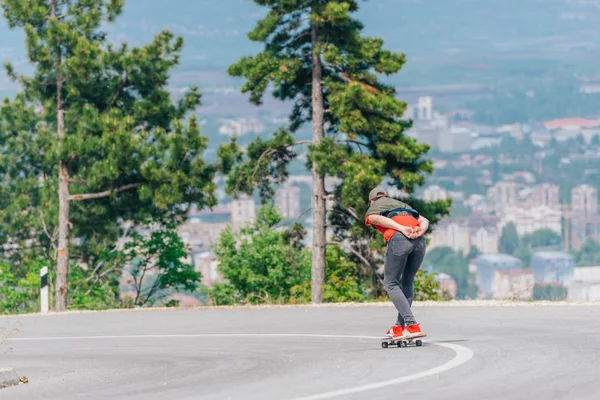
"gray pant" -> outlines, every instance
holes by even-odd
[[[387,246],[385,257],[384,280],[385,288],[398,312],[398,317],[396,323],[399,326],[406,326],[418,323],[411,311],[411,307],[414,295],[414,281],[425,255],[426,247],[426,242],[423,236],[413,240],[409,239],[398,231],[390,240]]]

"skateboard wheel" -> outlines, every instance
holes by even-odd
[[[423,344],[421,340],[417,340],[415,343],[417,344],[415,345],[419,347]]]
[[[403,347],[402,342],[398,342],[397,345],[398,349],[399,348]]]
[[[388,348],[388,343],[386,342],[382,342],[381,346],[383,347],[381,348]]]

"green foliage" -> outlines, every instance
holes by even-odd
[[[436,273],[428,273],[423,270],[419,270],[416,277],[415,282],[415,292],[414,301],[438,301],[442,300],[442,296],[440,284],[436,280]]]
[[[366,300],[366,294],[364,290],[364,270],[337,246],[333,245],[327,246],[326,261],[326,276],[323,297],[323,301],[332,303],[341,302],[358,302]],[[292,292],[296,297],[295,302],[310,302],[310,282],[308,281],[301,285],[298,285],[292,288]]]
[[[22,91],[12,99],[4,99],[0,111],[0,174],[4,177],[0,192],[0,244],[17,243],[20,249],[9,255],[14,265],[23,265],[25,258],[41,254],[47,259],[55,259],[55,244],[57,239],[58,203],[57,193],[59,164],[65,165],[69,180],[71,237],[79,239],[71,248],[73,261],[96,265],[105,249],[112,248],[123,233],[122,220],[138,224],[152,216],[167,222],[179,222],[193,203],[200,208],[215,204],[213,179],[219,166],[207,163],[202,157],[208,145],[195,118],[189,115],[200,105],[201,95],[194,86],[177,103],[172,100],[168,85],[171,72],[179,64],[184,40],[168,31],[161,32],[146,46],[132,47],[125,43],[116,46],[110,43],[102,29],[120,14],[124,3],[120,0],[67,0],[52,2],[45,0],[2,0],[4,15],[11,27],[25,30],[28,60],[34,71],[31,76],[22,75],[10,64],[6,66],[9,77],[21,86]],[[64,102],[65,137],[58,139],[58,94]],[[76,294],[73,300],[81,304]]]
[[[350,260],[346,254],[336,246],[327,246],[327,254],[326,283],[324,289],[323,300],[326,302],[344,302],[365,301],[365,295],[361,287],[361,278],[362,272],[358,264]]]
[[[468,268],[468,261],[461,252],[455,252],[449,247],[439,247],[431,250],[427,253],[423,262],[423,266],[427,268],[431,268],[436,272],[449,274],[457,283],[458,289],[457,294],[457,298],[462,299],[475,297],[476,291],[470,281],[470,274]]]
[[[542,229],[534,231],[530,234],[523,236],[521,240],[521,245],[527,247],[532,248],[541,247],[560,246],[562,239],[557,233],[550,229]]]
[[[133,300],[135,305],[140,306],[156,303],[172,292],[193,292],[198,288],[201,277],[200,273],[196,272],[191,264],[181,261],[187,257],[186,245],[179,237],[175,229],[168,227],[164,229],[153,230],[147,235],[142,235],[138,233],[133,233],[130,240],[126,245],[121,255],[123,264],[127,266],[123,272],[130,276],[135,296]]]
[[[288,303],[293,297],[292,288],[310,281],[310,253],[298,245],[299,228],[294,226],[295,232],[279,228],[281,217],[272,205],[265,205],[259,209],[256,221],[251,225],[241,229],[238,234],[229,229],[222,233],[214,247],[215,254],[219,262],[219,271],[227,283],[219,284],[208,290],[208,294],[214,305],[241,304]]]
[[[516,227],[514,223],[511,222],[503,227],[499,243],[499,247],[500,253],[512,255],[519,246],[520,244],[520,239]]]
[[[534,287],[533,299],[536,300],[561,301],[567,299],[568,289],[560,286],[544,285],[537,285],[537,283]]]
[[[580,249],[575,255],[575,261],[577,266],[596,266],[600,265],[600,244],[592,239],[588,239]]]
[[[525,268],[529,268],[531,260],[532,254],[532,249],[528,247],[521,246],[516,249],[515,250],[513,254],[516,258],[518,258],[522,261]]]
[[[0,262],[0,314],[10,314],[25,313],[39,311],[40,303],[40,278],[39,273],[45,264],[42,260],[37,260],[30,264],[28,269],[23,276],[15,275],[11,266],[8,262],[4,261]]]
[[[69,310],[102,310],[118,308],[122,306],[118,298],[118,281],[115,279],[93,279],[95,275],[77,265],[72,265],[70,269],[70,277],[69,284],[72,289],[69,292]]]
[[[227,283],[215,283],[212,288],[205,289],[209,297],[212,304],[216,306],[227,306],[240,304],[244,304],[245,300],[236,289],[234,285]]]
[[[247,146],[246,152],[242,153],[234,140],[231,144],[221,146],[218,153],[222,168],[225,173],[229,173],[226,183],[227,193],[243,193],[252,194],[257,185],[262,199],[272,198],[274,194],[273,186],[283,183],[288,177],[287,165],[296,155],[291,149],[294,143],[294,139],[287,130],[281,129],[266,141],[258,137]]]
[[[466,260],[469,261],[474,259],[478,257],[481,253],[479,249],[475,246],[471,246],[470,249],[469,253],[466,257]]]

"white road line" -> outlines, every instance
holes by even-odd
[[[456,356],[448,362],[437,367],[417,373],[376,383],[338,390],[331,391],[309,396],[296,398],[291,400],[315,400],[328,399],[346,395],[356,394],[367,391],[407,382],[435,375],[457,367],[465,363],[471,359],[474,354],[472,350],[466,347],[454,344],[442,343],[429,343],[454,350],[456,352]]]
[[[472,359],[474,355],[473,351],[466,347],[455,344],[435,342],[426,342],[426,343],[450,349],[456,353],[455,357],[451,360],[439,366],[417,373],[388,380],[365,385],[326,392],[309,396],[296,398],[291,400],[315,400],[328,399],[346,395],[354,394],[407,382],[431,376],[447,371],[460,366]],[[346,339],[362,339],[369,340],[382,339],[376,336],[337,335],[317,334],[286,334],[282,333],[232,334],[220,334],[168,334],[146,335],[118,335],[96,336],[67,336],[45,337],[13,338],[7,340],[11,342],[20,341],[50,341],[73,340],[102,340],[125,339],[150,339],[173,338],[198,338],[221,337],[280,337],[317,338]]]

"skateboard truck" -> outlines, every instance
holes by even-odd
[[[387,348],[391,345],[392,346],[396,345],[398,348],[403,347],[408,347],[409,345],[413,345],[420,348],[423,344],[422,340],[418,339],[402,338],[382,338],[381,348]]]

